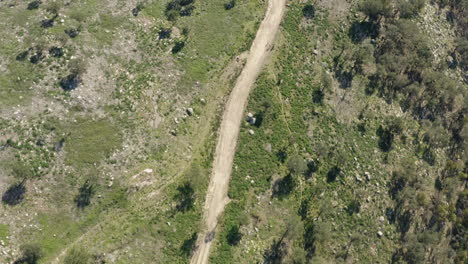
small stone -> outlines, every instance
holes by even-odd
[[[318,55],[319,54],[318,50],[314,49],[313,52],[314,55]]]
[[[149,168],[146,169],[142,172],[149,174],[153,172],[153,170]]]
[[[357,180],[355,181],[362,182],[362,180],[359,175],[356,175],[355,179]]]
[[[254,135],[256,133],[251,129],[250,128],[248,132],[250,135]]]
[[[380,239],[383,235],[383,232],[379,231],[378,230],[377,234]]]
[[[168,224],[166,225],[171,226],[171,223],[169,222],[166,223]]]
[[[385,220],[386,219],[382,216],[381,216],[377,219],[381,222],[384,222]]]
[[[193,108],[187,108],[186,111],[189,116],[192,116],[194,112]]]

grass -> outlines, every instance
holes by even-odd
[[[117,125],[108,120],[99,120],[95,121],[82,118],[78,118],[76,123],[72,123],[67,127],[62,129],[69,135],[65,139],[65,151],[67,152],[66,161],[69,164],[78,167],[89,166],[98,163],[109,156],[112,152],[114,150],[121,146],[122,136]]]
[[[6,244],[4,245],[8,245],[8,243],[9,239],[7,238],[9,235],[9,226],[5,224],[0,224],[0,240],[1,240]]]

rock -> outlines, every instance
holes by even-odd
[[[367,172],[364,173],[367,181],[370,181],[371,180],[371,176],[369,172],[365,171]]]
[[[168,224],[166,225],[171,226],[171,223],[169,222],[166,223]]]
[[[256,119],[252,113],[248,113],[247,116],[247,122],[251,125],[255,125],[256,121]]]
[[[378,230],[377,234],[380,239],[383,235],[383,232],[379,231]]]
[[[201,98],[200,101],[202,104],[206,104],[206,100],[203,98]]]
[[[381,216],[377,219],[381,222],[384,222],[385,220],[386,219],[382,216]]]
[[[313,52],[314,55],[318,55],[319,54],[318,50],[314,49]]]
[[[153,170],[149,168],[146,169],[142,172],[149,174],[153,172]]]
[[[195,113],[194,112],[193,108],[187,108],[186,111],[189,116],[191,116]]]
[[[362,182],[362,180],[359,175],[356,175],[355,179],[357,180],[355,181]]]
[[[250,135],[254,135],[256,133],[251,129],[249,129],[248,132]]]

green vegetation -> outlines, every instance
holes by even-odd
[[[91,256],[84,248],[72,247],[68,252],[65,258],[64,259],[64,264],[91,264],[92,262]]]
[[[19,259],[19,245],[34,241],[43,253],[39,263],[48,263],[60,255],[60,263],[82,263],[91,253],[93,261],[127,263],[152,263],[156,258],[164,263],[187,263],[197,241],[203,201],[208,182],[221,102],[239,69],[239,65],[230,65],[232,76],[222,77],[223,70],[236,55],[247,49],[266,5],[257,1],[233,1],[233,8],[225,10],[225,0],[201,1],[174,1],[178,19],[168,21],[165,13],[170,1],[141,1],[137,2],[81,0],[69,3],[62,1],[31,1],[0,4],[0,15],[2,19],[0,54],[0,71],[5,72],[0,79],[0,100],[2,115],[0,122],[0,161],[2,208],[1,222],[9,226],[8,254],[0,256],[0,262],[9,263]],[[189,107],[195,109],[190,116],[185,109]],[[88,247],[88,252],[79,252]]]
[[[63,128],[65,132],[68,136],[65,139],[65,146],[64,150],[68,153],[66,159],[68,164],[73,165],[78,167],[87,165],[91,165],[99,162],[110,155],[112,151],[119,147],[122,139],[117,126],[106,120],[100,120],[96,121],[83,119],[77,119],[77,122],[71,124],[67,127]]]
[[[349,14],[340,16],[339,10],[345,5],[322,9],[322,4],[291,4],[283,24],[282,43],[268,69],[259,79],[250,99],[247,113],[263,113],[260,127],[242,126],[229,193],[231,199],[222,218],[211,263],[265,262],[270,263],[387,263],[424,263],[433,261],[462,263],[466,252],[466,241],[461,223],[466,205],[465,197],[466,145],[461,131],[466,129],[466,108],[463,104],[467,87],[458,71],[463,68],[434,57],[435,45],[431,35],[421,28],[421,15],[428,4],[437,10],[443,7],[427,1],[370,1],[362,0],[347,6]],[[296,235],[288,236],[287,223],[293,223],[296,217],[300,218]],[[458,15],[455,21],[463,18],[454,0],[452,12]],[[239,233],[243,235],[233,244],[231,238]],[[464,23],[454,22],[454,32]],[[455,231],[448,231],[443,227],[458,226]],[[246,134],[246,129],[254,129],[255,135]],[[457,47],[451,46],[447,53],[456,52]]]
[[[5,242],[3,243],[8,243],[9,239],[7,238],[9,235],[9,226],[5,224],[0,224],[0,240],[2,240]]]

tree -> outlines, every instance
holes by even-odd
[[[315,221],[306,223],[305,227],[304,238],[304,247],[307,252],[309,257],[314,255],[318,246],[326,243],[330,239],[331,231],[330,226],[324,222]]]
[[[307,169],[307,164],[303,158],[299,155],[297,154],[293,154],[288,161],[287,165],[290,172],[294,174],[303,174]]]
[[[90,264],[92,263],[91,258],[91,256],[84,248],[80,247],[74,247],[69,250],[68,250],[67,254],[64,259],[64,264]]]

